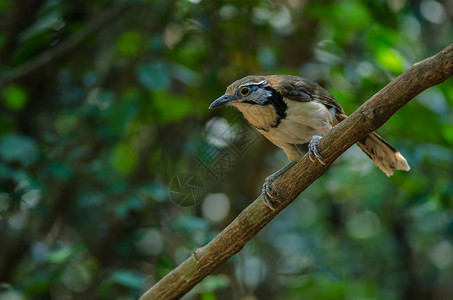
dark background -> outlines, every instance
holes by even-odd
[[[451,43],[453,7],[452,1],[414,0],[360,1],[313,1],[299,0],[277,1],[125,1],[1,0],[0,11],[0,299],[134,299],[224,228],[238,213],[259,195],[264,178],[288,162],[283,152],[249,128],[235,109],[208,111],[208,106],[232,81],[249,74],[294,74],[315,80],[330,90],[349,113],[414,63],[436,53]],[[453,112],[453,85],[451,79],[422,93],[388,121],[378,132],[403,153],[413,170],[397,173],[389,179],[355,146],[339,158],[334,165],[239,253],[204,280],[184,299],[453,299]]]

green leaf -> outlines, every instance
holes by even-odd
[[[59,116],[54,122],[54,126],[56,131],[61,135],[65,135],[69,134],[75,130],[77,126],[77,122],[78,120],[77,116],[73,115],[62,115],[64,116]]]
[[[231,280],[229,276],[222,274],[218,274],[220,275],[211,275],[207,277],[203,280],[201,284],[203,289],[206,291],[210,291],[212,292],[221,289],[227,288],[231,284]]]
[[[142,36],[139,32],[129,31],[131,32],[126,32],[124,33],[117,39],[116,44],[117,47],[120,52],[127,55],[133,56],[139,52],[140,46],[142,43]]]
[[[348,29],[353,28],[359,28],[369,25],[371,21],[371,17],[368,8],[364,4],[357,1],[338,1],[335,8],[332,11],[336,17],[336,21]]]
[[[199,231],[206,231],[208,227],[207,221],[204,219],[193,216],[188,216],[180,218],[179,223],[178,225],[182,228],[190,233],[193,233]]]
[[[22,109],[25,105],[27,103],[28,97],[26,91],[22,88],[16,85],[8,85],[3,91],[3,101],[6,107],[13,110],[18,111]]]
[[[12,0],[3,0],[1,1],[0,2],[0,11],[1,13],[5,13],[9,11],[11,6]]]
[[[448,142],[453,145],[453,127],[449,126],[445,126],[444,128],[443,126],[443,132],[442,132],[444,139]]]
[[[136,71],[139,82],[145,87],[150,90],[162,90],[167,89],[170,85],[170,69],[167,63],[158,61],[152,62],[147,62],[140,65],[139,66]]]
[[[21,33],[20,38],[21,42],[27,41],[30,39],[43,33],[45,34],[50,31],[62,29],[65,25],[62,19],[63,19],[61,12],[57,8],[49,11],[43,16],[36,20],[36,21],[32,26],[28,27],[25,31]]]
[[[129,213],[134,211],[138,211],[143,207],[142,203],[138,198],[134,197],[129,197],[127,200],[119,204],[114,206],[115,214],[120,218],[126,218]]]
[[[8,133],[14,130],[15,125],[15,121],[11,113],[8,115],[0,115],[0,136],[4,134]]]
[[[68,247],[63,247],[49,253],[47,259],[50,263],[58,264],[62,264],[68,262],[73,256],[81,251],[81,247],[79,246],[72,246]]]
[[[7,290],[0,292],[0,299],[9,300],[25,300],[26,298],[23,294],[18,291],[13,290],[11,289],[12,290]]]
[[[76,292],[82,292],[86,290],[90,285],[95,277],[98,273],[99,268],[97,262],[91,259],[88,259],[83,261],[73,261],[65,267],[63,272],[61,276],[61,280],[64,285],[70,290]]]
[[[112,150],[110,154],[110,162],[113,168],[120,173],[126,175],[133,171],[136,167],[138,160],[138,155],[134,148],[129,145],[125,143],[118,143]]]
[[[392,48],[388,47],[381,47],[377,49],[376,54],[376,59],[381,66],[390,71],[396,73],[401,73],[404,69],[404,59],[402,55],[396,50]]]
[[[174,121],[180,120],[192,113],[192,104],[190,99],[169,94],[165,92],[157,92],[152,94],[153,98],[151,103],[152,107],[155,111],[155,115],[161,123],[165,124]]]
[[[48,31],[41,32],[31,37],[22,44],[20,46],[14,53],[11,59],[10,63],[10,67],[15,67],[25,62],[35,56],[38,52],[42,51],[50,45],[52,41],[52,34],[49,29]]]
[[[33,163],[38,157],[38,150],[35,141],[25,136],[14,134],[8,134],[3,136],[0,140],[0,158],[7,162],[20,162],[25,165]]]
[[[112,277],[112,281],[121,285],[131,288],[138,289],[142,288],[142,287],[144,283],[144,278],[143,274],[140,273],[135,271],[123,270],[117,270],[119,271],[115,271]]]
[[[44,293],[49,290],[50,281],[55,278],[53,273],[48,269],[44,269],[39,272],[32,274],[24,280],[23,284],[25,293],[29,295]],[[1,298],[0,295],[0,299],[10,299],[10,298]],[[16,300],[17,298],[11,298]],[[20,299],[26,299],[24,298],[18,298]]]
[[[66,164],[62,162],[52,162],[47,165],[47,170],[52,177],[60,181],[68,181],[72,179],[73,179],[73,172],[69,164]]]
[[[201,299],[204,300],[217,300],[217,298],[214,293],[210,292],[203,292],[201,295]]]

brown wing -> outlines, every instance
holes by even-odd
[[[341,114],[345,114],[341,106],[335,98],[325,89],[316,83],[312,81],[296,76],[288,75],[284,75],[280,77],[279,75],[280,79],[277,84],[280,92],[283,96],[291,99],[297,101],[307,102],[312,101],[316,101],[325,105],[329,107],[333,107]]]

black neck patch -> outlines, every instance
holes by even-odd
[[[283,100],[283,96],[276,90],[269,86],[267,86],[263,88],[271,92],[271,94],[264,102],[260,103],[254,102],[256,101],[247,100],[243,100],[242,103],[245,103],[253,105],[259,105],[264,106],[271,105],[273,106],[275,110],[277,115],[275,120],[274,121],[269,127],[274,128],[278,127],[281,122],[282,119],[286,118],[287,114],[286,115],[287,106],[286,102]],[[268,130],[261,128],[256,127],[254,128],[268,132]]]
[[[274,122],[271,126],[272,128],[276,128],[280,124],[282,119],[286,118],[287,114],[286,115],[287,106],[286,102],[283,100],[283,96],[277,91],[268,85],[265,89],[271,92],[271,96],[267,98],[267,100],[262,104],[267,105],[273,105],[276,111],[277,115],[277,116]]]

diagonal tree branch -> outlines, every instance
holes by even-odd
[[[421,92],[446,80],[453,75],[453,43],[439,53],[416,64],[391,82],[361,106],[345,120],[333,128],[324,136],[319,145],[319,149],[326,164],[312,163],[306,155],[293,167],[277,179],[272,186],[277,199],[281,200],[274,212],[265,206],[261,195],[251,204],[229,225],[210,242],[205,246],[196,250],[192,255],[143,294],[140,300],[159,299],[177,299],[185,294],[213,270],[242,249],[245,244],[252,238],[281,211],[287,206],[303,191],[326,171],[333,161],[356,142],[381,126],[399,109]]]

